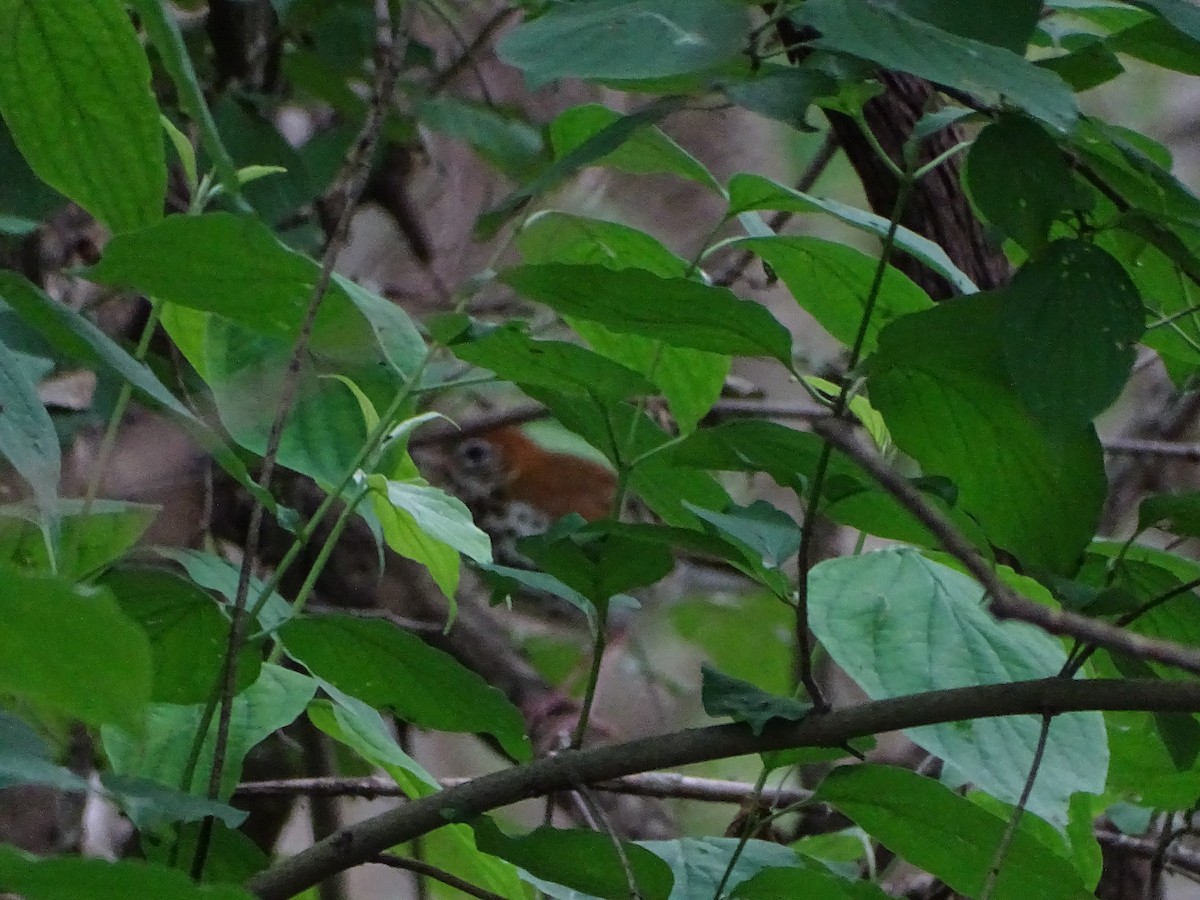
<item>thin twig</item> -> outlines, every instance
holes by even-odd
[[[477,886],[461,878],[423,861],[386,852],[378,854],[372,862],[407,871],[436,880],[471,896],[485,900],[507,900],[503,896]]]
[[[1200,651],[1175,642],[1152,639],[1089,617],[1040,605],[1016,594],[1000,580],[978,550],[941,511],[929,504],[920,492],[882,460],[876,452],[858,439],[854,427],[842,420],[831,419],[814,421],[813,429],[856,462],[881,486],[928,528],[948,553],[960,561],[991,597],[990,610],[999,618],[1010,618],[1034,624],[1051,633],[1074,638],[1141,659],[1167,664],[1200,675]]]
[[[998,844],[980,896],[980,900],[991,900],[1004,861],[1007,856],[1030,797],[1043,760],[1049,731],[1053,718],[1049,713],[1042,715],[1042,722],[1030,767],[1020,796]]]
[[[412,4],[406,4],[402,23],[393,20],[389,0],[375,0],[376,32],[375,62],[376,78],[366,120],[338,178],[344,203],[323,255],[319,275],[313,287],[282,383],[278,405],[263,455],[259,485],[269,490],[283,431],[299,389],[301,367],[314,330],[317,315],[333,277],[335,263],[348,237],[350,224],[367,183],[372,162],[406,48]],[[222,684],[212,765],[206,794],[211,800],[219,796],[229,738],[233,698],[236,691],[239,656],[247,634],[247,600],[250,582],[261,538],[264,505],[256,495],[253,504],[236,591],[221,678]],[[202,824],[192,865],[192,878],[201,880],[213,828],[213,817],[207,817]],[[208,724],[205,720],[198,729],[198,741],[207,734]]]
[[[626,880],[630,900],[642,900],[642,894],[626,850],[610,819],[596,799],[590,788],[580,785],[573,793],[586,806],[589,813],[598,823],[602,832],[607,835],[614,848],[618,861]]]

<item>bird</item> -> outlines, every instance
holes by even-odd
[[[515,426],[503,426],[459,441],[451,450],[442,468],[447,488],[467,505],[479,527],[492,537],[494,558],[500,563],[528,569],[530,562],[515,548],[518,540],[544,532],[554,521],[574,513],[591,522],[610,516],[616,494],[616,476],[600,463],[572,454],[547,450]]]

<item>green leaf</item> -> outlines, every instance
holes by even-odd
[[[1193,75],[1200,75],[1200,40],[1182,33],[1162,19],[1151,19],[1111,36],[1103,45],[1105,49],[1129,55],[1156,65]]]
[[[125,614],[143,628],[149,639],[154,676],[151,701],[182,704],[207,702],[221,675],[228,638],[229,622],[213,599],[194,583],[161,570],[147,569],[122,569],[108,574],[100,583],[113,593]],[[246,686],[256,679],[261,665],[262,647],[254,643],[242,654],[239,669],[239,686]]]
[[[83,501],[74,499],[59,499],[52,510],[62,526],[60,544],[65,547],[76,546],[78,550],[73,559],[59,560],[59,574],[74,577],[82,577],[98,570],[117,559],[127,550],[133,546],[155,518],[159,507],[114,500],[98,499],[93,502],[87,518],[81,516]],[[21,568],[48,571],[50,566],[42,531],[21,506],[0,506],[0,560]]]
[[[1186,491],[1150,495],[1143,498],[1139,506],[1138,521],[1138,530],[1142,531],[1151,527],[1160,527],[1179,535],[1191,537],[1200,536],[1200,491]]]
[[[646,124],[613,149],[596,159],[594,163],[634,174],[672,173],[718,192],[722,190],[706,167],[687,151],[653,124]],[[549,126],[549,136],[556,160],[561,160],[582,149],[608,129],[617,125],[623,118],[620,114],[599,104],[584,104],[571,107],[559,114]]]
[[[562,78],[605,79],[652,79],[703,71],[730,61],[740,53],[747,38],[748,18],[744,5],[728,0],[581,0],[552,7],[548,13],[509,32],[497,46],[502,60],[523,70],[531,86],[537,87]]]
[[[276,403],[264,403],[264,397],[280,398],[293,352],[290,342],[260,334],[227,320],[215,318],[209,320],[205,345],[205,371],[222,424],[237,443],[256,454],[264,454],[277,411]],[[296,395],[281,438],[276,458],[281,465],[309,476],[327,491],[341,482],[368,436],[359,405],[352,391],[340,379],[323,377],[316,358],[305,354],[296,373]]]
[[[7,846],[0,846],[0,883],[5,889],[18,892],[27,900],[161,900],[168,897],[172,900],[253,900],[252,895],[233,885],[198,885],[179,869],[127,860],[114,862],[78,857],[38,858]]]
[[[157,548],[158,554],[179,564],[197,586],[222,594],[228,606],[235,603],[240,572],[239,567],[228,560],[204,551],[188,549]],[[272,592],[260,613],[258,624],[263,631],[272,632],[292,615],[291,605],[278,593]],[[248,589],[248,608],[252,608],[258,601],[267,585],[262,579],[252,573]]]
[[[883,239],[892,226],[887,218],[834,200],[817,197],[779,184],[760,175],[740,172],[731,178],[729,184],[729,216],[757,210],[772,210],[801,213],[824,213],[856,229]],[[972,294],[978,290],[969,277],[958,268],[939,245],[903,226],[896,228],[894,240],[897,247],[920,261],[951,283],[961,294]]]
[[[771,267],[786,284],[798,304],[811,314],[831,335],[847,346],[853,346],[880,262],[851,247],[811,237],[788,235],[772,237],[742,239],[732,242],[733,246],[755,253]],[[893,320],[907,314],[931,308],[933,303],[925,292],[900,271],[889,266],[885,271],[866,334],[863,350],[867,354],[874,350],[879,331]]]
[[[366,482],[371,488],[373,506],[383,525],[384,536],[391,548],[401,555],[426,565],[448,599],[454,598],[458,577],[458,552],[477,562],[489,563],[493,560],[490,538],[474,524],[469,510],[461,501],[439,488],[432,487],[422,480],[408,481],[387,480],[383,475],[367,475]],[[449,548],[453,556],[451,572],[451,563],[443,548]]]
[[[438,98],[424,101],[418,108],[418,119],[428,128],[465,142],[501,172],[518,179],[531,175],[543,161],[544,151],[542,133],[528,122],[492,105],[470,101],[455,97],[442,96]]]
[[[217,212],[196,216],[170,216],[157,225],[115,237],[106,247],[101,261],[87,271],[89,278],[111,286],[134,290],[159,299],[219,315],[256,332],[293,343],[320,272],[316,262],[286,248],[259,219]],[[363,357],[377,354],[402,374],[411,374],[422,342],[405,315],[394,304],[386,314],[370,293],[345,280],[334,277],[324,297],[314,325],[312,350],[336,360],[362,365]],[[384,326],[403,331],[399,345],[384,335]]]
[[[269,492],[260,489],[251,478],[244,464],[217,435],[170,392],[146,365],[135,359],[77,311],[53,300],[29,282],[12,272],[0,271],[0,297],[17,311],[22,320],[36,330],[58,349],[70,357],[115,373],[130,383],[139,394],[171,413],[229,474],[254,494],[271,511],[275,511],[275,503]]]
[[[536,177],[504,198],[476,221],[475,236],[480,239],[492,238],[498,229],[513,215],[528,204],[530,200],[553,188],[583,168],[592,164],[618,148],[646,126],[660,120],[683,105],[683,98],[664,98],[650,104],[639,111],[618,119],[598,133],[542,170]]]
[[[564,395],[552,390],[528,386],[524,389],[530,397],[548,408],[565,428],[579,435],[617,466],[627,465],[630,460],[641,460],[633,469],[629,479],[630,488],[667,524],[694,528],[699,520],[681,505],[685,501],[709,508],[722,508],[730,502],[727,492],[708,474],[673,465],[667,453],[651,453],[673,439],[650,417],[626,403],[602,403],[594,398],[584,399]],[[621,446],[614,441],[620,435]]]
[[[49,521],[54,509],[61,471],[61,457],[58,438],[53,422],[38,396],[36,388],[29,380],[16,355],[0,342],[0,454],[30,486],[37,504]]]
[[[23,721],[10,713],[0,711],[0,789],[21,785],[45,785],[65,792],[84,793],[90,789],[88,779],[52,762],[50,749],[39,735]]]
[[[561,520],[545,533],[521,541],[518,546],[543,570],[581,593],[598,606],[624,591],[653,584],[667,575],[674,566],[673,555],[659,542],[641,540],[635,529],[616,522],[585,523],[580,516],[574,515]]]
[[[873,883],[865,880],[853,881],[838,877],[826,869],[811,866],[803,867],[765,869],[739,886],[731,895],[739,900],[777,900],[784,897],[802,897],[806,900],[885,900],[889,896]]]
[[[333,698],[333,702],[316,700],[309,706],[308,714],[314,725],[336,740],[357,752],[363,759],[372,765],[385,769],[410,796],[422,796],[440,789],[438,782],[428,771],[402,749],[392,736],[387,723],[379,713],[365,703],[340,691],[328,683],[323,683],[321,688]]]
[[[1200,12],[1195,5],[1187,0],[1129,0],[1132,5],[1154,12],[1182,33],[1196,40],[1200,40]]]
[[[1059,146],[1040,125],[1022,116],[1004,115],[999,120],[985,128],[975,140],[968,155],[965,179],[975,205],[987,219],[1015,240],[1032,255],[1037,255],[1045,248],[1049,231],[1059,212],[1069,206],[1077,192],[1072,173]]]
[[[995,621],[982,606],[983,589],[967,575],[935,563],[908,549],[897,549],[826,561],[813,568],[809,578],[810,626],[828,653],[874,700],[945,689],[1049,677],[1061,669],[1067,657],[1058,641],[1030,625]],[[928,726],[905,731],[915,743],[945,760],[956,776],[1009,803],[1016,803],[1023,789],[1042,722],[1037,716],[1021,716]],[[1040,771],[1027,809],[1059,828],[1065,827],[1070,796],[1078,792],[1102,792],[1109,758],[1099,713],[1074,713],[1056,717],[1051,726]]]
[[[740,841],[735,838],[684,838],[670,841],[643,841],[638,843],[664,860],[671,868],[674,878],[674,886],[671,896],[675,900],[686,900],[715,897],[733,855],[738,850],[742,850],[725,882],[725,890],[731,890],[764,869],[794,866],[798,860],[796,853],[789,848],[753,838],[739,848]]]
[[[1019,395],[1039,421],[1050,430],[1069,433],[1084,426],[1116,400],[1129,377],[1135,357],[1134,344],[1143,332],[1144,311],[1138,292],[1122,266],[1107,253],[1093,245],[1073,240],[1060,240],[1051,245],[1044,256],[1025,265],[1001,295],[1001,341],[1007,370]]]
[[[596,323],[573,318],[570,324],[597,352],[640,373],[658,386],[683,432],[691,432],[719,397],[732,362],[726,356],[682,347],[674,347],[648,337],[616,333]],[[550,211],[532,216],[515,241],[526,263],[557,263],[596,264],[613,269],[640,268],[666,278],[685,276],[690,266],[649,235],[626,225]]]
[[[706,663],[702,667],[702,701],[705,712],[712,717],[728,716],[735,721],[747,724],[755,735],[761,735],[766,724],[774,719],[796,722],[803,721],[812,709],[812,704],[788,697],[771,694],[748,682],[722,673]]]
[[[761,593],[724,598],[688,597],[669,607],[670,622],[679,636],[700,648],[718,669],[737,678],[750,680],[762,690],[778,696],[792,689],[794,653],[793,640],[795,610],[769,594]]]
[[[554,576],[547,573],[493,564],[483,564],[478,567],[488,582],[494,586],[493,597],[499,594],[501,598],[515,594],[522,587],[538,592],[545,593],[563,600],[581,611],[586,617],[590,632],[594,635],[598,627],[596,605],[586,596]]]
[[[4,36],[5,65],[0,68],[0,110],[18,147],[38,176],[117,232],[146,225],[161,218],[166,184],[165,153],[157,106],[150,88],[150,68],[135,31],[121,4],[110,0],[92,0],[64,5],[50,0],[3,0],[0,4],[0,35]]]
[[[503,832],[490,817],[484,816],[472,823],[478,849],[506,860],[538,878],[573,889],[589,897],[624,900],[630,896],[631,882],[636,885],[638,897],[666,899],[672,895],[672,874],[670,868],[657,855],[631,842],[622,842],[622,855],[618,855],[611,837],[600,832],[564,829],[543,826],[523,835],[511,836]]]
[[[213,160],[221,184],[236,197],[237,183],[232,159],[224,146],[206,101],[203,89],[199,82],[176,18],[159,0],[130,0],[175,87],[180,107],[198,126],[203,147]]]
[[[102,732],[104,750],[115,772],[175,787],[181,786],[185,766],[206,704],[182,705],[157,703],[150,705],[138,734],[106,725]],[[316,684],[312,678],[277,666],[264,664],[258,679],[233,699],[228,743],[219,798],[229,798],[240,779],[244,759],[251,749],[279,729],[291,724],[301,715],[315,692]],[[189,792],[202,795],[206,792],[211,770],[218,722],[213,717],[191,783],[185,787]]]
[[[791,335],[762,305],[741,300],[729,290],[677,278],[663,278],[638,269],[613,270],[597,265],[540,264],[520,266],[506,271],[500,279],[528,297],[551,307],[563,314],[601,323],[615,332],[645,335],[672,345],[735,355],[771,356],[791,366]]]
[[[613,269],[638,268],[666,278],[686,276],[690,267],[688,262],[670,251],[660,241],[643,231],[621,223],[575,215],[555,210],[544,210],[531,215],[515,239],[515,243],[525,263],[563,263],[603,265]]]
[[[809,46],[854,55],[888,68],[906,71],[937,83],[953,85],[992,105],[1005,102],[1017,106],[1062,134],[1071,130],[1079,114],[1072,92],[1057,76],[1038,68],[1010,50],[951,34],[889,6],[863,3],[846,4],[836,0],[807,0],[798,17],[802,23],[816,28],[821,36]]]
[[[1023,57],[1026,45],[1034,34],[1042,7],[1040,0],[1009,0],[999,4],[991,0],[959,0],[951,5],[934,0],[901,0],[896,6],[907,14],[953,34],[1005,48]]]
[[[687,507],[719,534],[745,547],[756,556],[759,566],[769,569],[779,569],[799,548],[801,540],[800,528],[790,516],[760,498],[744,508],[735,504],[720,513],[688,504]]]
[[[861,765],[836,768],[821,784],[814,799],[835,806],[885,846],[919,868],[928,871],[957,892],[978,897],[1006,827],[1005,820],[973,804],[933,780],[899,768],[875,765]],[[1085,889],[1071,863],[1042,845],[1024,830],[1018,830],[1004,859],[992,896],[997,900],[1023,900],[1032,896],[1049,900],[1084,900],[1095,895]]]
[[[992,294],[944,302],[931,310],[899,319],[880,333],[879,350],[871,364],[869,383],[871,402],[883,416],[897,445],[920,462],[925,474],[948,476],[959,488],[959,507],[977,520],[991,543],[1012,553],[1026,565],[1064,572],[1072,570],[1094,531],[1107,490],[1100,445],[1090,425],[1050,436],[1034,421],[1010,386],[998,336],[1004,328],[1001,297]]]
[[[419,727],[456,732],[491,733],[511,756],[520,760],[529,760],[531,753],[520,714],[500,693],[454,659],[387,622],[343,616],[299,617],[282,626],[281,636],[288,655],[337,688],[375,707],[385,706]]]
[[[1103,43],[1096,41],[1068,54],[1038,60],[1036,65],[1054,73],[1064,80],[1076,93],[1081,93],[1112,80],[1125,72],[1125,68],[1111,49]]]
[[[630,368],[653,382],[666,400],[681,432],[686,433],[693,431],[720,397],[732,364],[730,356],[684,347],[672,346],[652,338],[631,334],[619,334],[600,324],[579,319],[571,319],[570,324],[597,352]]]
[[[145,779],[106,773],[102,779],[103,785],[138,830],[153,831],[173,823],[196,822],[210,816],[224,823],[227,827],[236,828],[246,820],[247,813],[226,804],[182,792]]]
[[[125,616],[107,591],[46,575],[33,575],[0,565],[0,580],[6,587],[0,594],[0,658],[5,661],[0,670],[0,691],[19,695],[94,725],[109,722],[136,728],[151,692],[151,656],[145,633]]]
[[[827,74],[818,70],[766,64],[743,79],[723,81],[719,84],[729,99],[740,106],[762,116],[780,121],[800,131],[813,132],[818,130],[805,120],[815,98],[836,92],[836,82]]]
[[[217,104],[213,112],[215,121],[235,168],[234,183],[250,206],[265,223],[278,227],[303,205],[316,199],[319,191],[312,183],[300,154],[283,136],[266,114],[226,93]],[[213,190],[218,196],[229,188],[222,182]],[[275,177],[260,181],[263,175],[277,173]]]
[[[573,344],[558,341],[534,340],[514,322],[492,329],[473,339],[453,343],[450,348],[459,358],[493,372],[503,379],[520,384],[537,384],[555,389],[567,394],[596,395],[618,400],[654,393],[655,387],[639,372],[599,354]]]

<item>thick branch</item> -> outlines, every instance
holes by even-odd
[[[1200,712],[1200,683],[1142,679],[1085,681],[1050,678],[1041,680],[945,690],[868,703],[791,723],[773,722],[757,737],[744,725],[723,725],[681,731],[605,747],[570,751],[473,780],[465,784],[407,804],[344,829],[250,880],[248,888],[263,900],[284,900],[336,873],[368,861],[393,846],[421,836],[453,821],[468,821],[482,813],[530,798],[646,771],[794,747],[836,747],[858,737],[946,722],[1024,714],[1053,714],[1084,710],[1132,710],[1158,712]]]

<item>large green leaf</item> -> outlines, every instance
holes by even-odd
[[[791,365],[791,335],[763,306],[738,299],[731,291],[680,278],[663,278],[639,269],[614,270],[598,265],[550,264],[520,266],[504,272],[500,279],[528,297],[548,305],[563,314],[600,323],[615,332],[644,335],[672,345],[733,355],[769,356]]]
[[[535,340],[514,323],[490,330],[470,341],[457,341],[450,348],[459,358],[493,372],[502,378],[520,384],[538,384],[567,393],[594,394],[619,400],[655,392],[654,385],[635,370],[577,345],[558,341]]]
[[[292,348],[288,342],[252,331],[238,323],[214,317],[208,324],[205,346],[205,371],[223,425],[238,444],[255,453],[264,454],[278,409],[276,405],[289,371]],[[337,378],[324,377],[317,358],[305,354],[296,373],[296,394],[276,453],[279,464],[309,476],[326,489],[341,482],[366,440],[367,430],[358,401],[347,385]]]
[[[115,723],[134,728],[140,722],[151,691],[151,655],[145,633],[124,615],[108,591],[45,575],[34,575],[0,565],[0,620],[5,624],[0,633],[0,691],[22,697],[93,724]]]
[[[882,239],[889,232],[891,224],[887,218],[835,200],[823,198],[795,190],[753,173],[738,173],[729,180],[729,215],[758,210],[775,210],[799,213],[824,213],[854,228]],[[939,245],[903,226],[898,226],[894,236],[895,245],[939,274],[963,294],[975,293],[978,289],[967,275],[960,270]]]
[[[138,732],[133,732],[106,726],[102,732],[104,749],[115,773],[146,779],[165,786],[179,787],[206,704],[182,705],[158,703],[150,705]],[[239,781],[246,753],[277,730],[291,724],[301,715],[315,692],[316,684],[312,678],[277,666],[263,665],[259,679],[233,698],[228,742],[219,797],[228,798]],[[218,724],[214,716],[207,734],[188,791],[199,794],[205,793],[209,781]]]
[[[38,506],[47,516],[53,513],[61,470],[61,457],[58,437],[51,419],[16,355],[0,342],[0,458],[6,459],[31,488]]]
[[[845,3],[838,0],[808,0],[797,17],[821,33],[812,46],[854,55],[888,68],[903,70],[938,83],[966,90],[990,104],[1005,102],[1017,106],[1058,132],[1070,131],[1079,114],[1071,89],[1057,76],[1035,66],[1012,51],[947,32],[905,14],[891,5],[868,3]]]
[[[1067,658],[1059,642],[1029,625],[997,622],[982,607],[983,589],[968,576],[933,562],[908,549],[899,549],[831,560],[814,567],[809,577],[810,625],[830,655],[874,700],[945,689],[1049,677],[1059,671]],[[957,776],[1006,802],[1015,803],[1024,788],[1041,724],[1037,716],[1022,716],[929,726],[906,731],[913,741],[944,760]],[[1054,718],[1028,809],[1060,828],[1065,827],[1070,796],[1079,791],[1098,793],[1103,791],[1108,760],[1102,719],[1098,713],[1074,713]]]
[[[344,616],[299,617],[282,626],[281,636],[288,655],[337,688],[373,706],[384,706],[419,727],[450,731],[492,734],[512,757],[528,760],[531,752],[520,713],[495,689],[451,657],[387,622]]]
[[[252,895],[233,885],[200,885],[191,880],[186,873],[178,869],[131,860],[110,861],[77,857],[38,858],[8,846],[0,846],[0,888],[17,892],[28,900],[180,900],[253,900]]]
[[[849,246],[806,236],[784,235],[772,237],[750,238],[734,241],[734,246],[754,253],[764,260],[787,285],[797,303],[813,316],[831,335],[847,346],[854,344],[879,264],[877,260]],[[867,328],[863,349],[865,353],[873,352],[880,329],[900,316],[930,308],[934,305],[926,293],[899,270],[889,266],[885,271]]]
[[[566,77],[621,80],[658,78],[702,71],[732,60],[742,51],[748,26],[746,7],[732,0],[583,0],[555,6],[546,14],[513,30],[499,43],[498,52],[503,60],[523,70],[532,86],[539,86]]]
[[[229,621],[212,598],[196,584],[165,571],[147,568],[143,569],[122,569],[108,574],[101,583],[112,591],[123,611],[144,629],[149,639],[154,675],[151,699],[157,702],[185,704],[207,702],[220,678],[228,638]],[[251,644],[243,654],[239,671],[240,686],[248,685],[256,679],[261,665],[262,650],[260,644]]]
[[[1100,444],[1091,425],[1049,434],[1033,419],[1010,385],[998,338],[1003,328],[1002,297],[993,294],[944,302],[931,310],[901,318],[882,331],[869,379],[871,401],[884,418],[897,445],[918,460],[927,475],[947,475],[959,489],[958,507],[977,520],[991,543],[1009,551],[1027,565],[1059,571],[1071,571],[1094,532],[1107,489]]]
[[[6,61],[0,68],[0,110],[18,147],[38,176],[117,232],[140,227],[161,219],[166,183],[165,153],[157,106],[150,88],[151,69],[122,3],[111,0],[86,0],[65,4],[50,0],[1,0],[0,11],[0,54]]]
[[[1050,227],[1060,211],[1067,207],[1078,192],[1063,153],[1057,144],[1039,124],[1017,115],[1005,115],[982,131],[970,148],[965,176],[974,204],[988,220],[1014,239],[1031,254],[1037,254],[1045,247]]]
[[[1045,427],[1069,433],[1087,424],[1118,397],[1128,378],[1135,358],[1134,344],[1143,332],[1144,310],[1136,288],[1118,261],[1096,246],[1075,240],[1056,240],[1043,256],[1025,265],[1001,295],[1001,343],[1008,372],[1020,397]]]
[[[117,236],[106,247],[101,261],[89,270],[89,277],[102,283],[138,291],[158,299],[217,314],[255,331],[290,343],[295,339],[319,274],[317,263],[285,247],[259,219],[211,212],[201,216],[172,216],[149,228]],[[312,350],[350,363],[361,363],[363,358],[378,355],[404,374],[410,374],[423,351],[421,338],[401,310],[343,279],[335,278],[328,288],[313,328]]]
[[[1007,826],[1005,820],[971,803],[935,781],[903,769],[875,765],[841,766],[824,779],[814,799],[832,804],[889,849],[937,877],[954,890],[975,898],[980,894]],[[995,885],[994,900],[1085,900],[1095,895],[1084,887],[1070,862],[1045,847],[1023,830],[1016,831]]]
[[[660,389],[683,432],[691,431],[712,407],[722,390],[732,361],[726,356],[689,348],[672,346],[648,337],[617,333],[597,323],[574,318],[570,324],[597,352],[642,374]],[[531,218],[516,240],[525,263],[552,263],[595,264],[614,269],[638,268],[666,278],[685,276],[690,265],[646,233],[626,225],[550,211]]]

